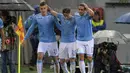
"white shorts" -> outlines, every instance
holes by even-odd
[[[80,54],[87,54],[87,56],[93,56],[94,43],[94,39],[93,39],[89,41],[76,41],[77,43],[77,50],[78,48],[77,53]]]
[[[75,42],[69,43],[65,43],[61,42],[59,48],[59,58],[62,59],[75,58],[76,58],[76,49],[75,46],[76,48],[76,43]]]
[[[60,35],[56,35],[56,40],[59,41],[60,39]]]
[[[49,56],[58,56],[58,49],[57,42],[53,42],[49,43],[39,42],[38,48],[38,52],[37,50],[38,54],[39,52],[43,52],[45,54],[47,50]]]

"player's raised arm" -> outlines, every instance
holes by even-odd
[[[54,21],[56,26],[59,30],[62,30],[62,28],[59,20],[57,19],[59,18],[54,17]]]
[[[83,4],[85,6],[86,10],[90,16],[94,16],[94,13],[92,9],[88,7],[89,6],[85,3],[80,3]]]

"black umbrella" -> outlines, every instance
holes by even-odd
[[[26,2],[22,0],[0,0],[0,11],[4,10],[11,11],[31,11],[35,9],[32,7]]]

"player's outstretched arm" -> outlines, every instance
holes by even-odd
[[[27,32],[24,38],[25,41],[28,37],[29,39],[29,37],[33,31],[36,25],[35,24],[37,23],[32,23]]]

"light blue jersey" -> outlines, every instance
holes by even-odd
[[[34,18],[36,14],[31,14],[33,15],[30,15],[24,23],[24,28],[27,30],[31,25],[33,20],[33,16]],[[51,15],[51,13],[49,12],[46,14]],[[37,28],[37,27],[38,26],[34,27]]]
[[[63,14],[58,13],[57,16],[61,22],[60,28],[59,28],[61,32],[61,40],[59,41],[64,42],[68,42],[66,43],[71,42],[75,42],[76,41],[75,36],[75,28],[76,24],[75,26],[75,21],[74,17],[72,17],[69,19],[68,20],[64,18],[66,17],[63,16]]]
[[[42,14],[38,14],[33,17],[33,21],[31,25],[26,34],[24,39],[26,40],[30,35],[34,29],[36,25],[37,27],[38,25],[39,35],[39,41],[42,42],[48,42],[46,43],[52,42],[56,42],[55,32],[54,31],[55,17],[49,14],[45,16],[40,15]]]
[[[3,28],[3,22],[1,18],[0,19],[0,28]]]
[[[32,14],[32,15],[28,17],[26,21],[24,23],[24,27],[26,30],[27,31],[31,25],[33,21],[33,17],[35,17],[35,14]],[[36,26],[31,34],[31,35],[36,37],[39,38],[38,36],[39,34],[38,30],[38,26]]]
[[[82,16],[80,16],[77,12],[75,15],[75,19],[77,27],[77,40],[82,41],[88,41],[92,39],[93,39],[92,25],[90,22],[91,17],[87,14],[87,13]]]

